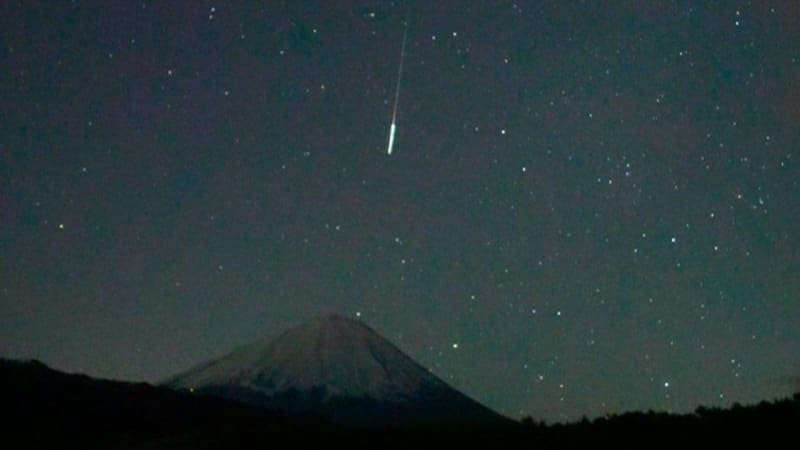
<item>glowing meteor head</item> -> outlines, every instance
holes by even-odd
[[[390,126],[389,139],[387,150],[387,154],[390,155],[392,154],[394,139],[396,129],[396,125],[393,121]]]

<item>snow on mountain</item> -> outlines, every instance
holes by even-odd
[[[445,421],[502,420],[500,416],[452,388],[363,323],[335,315],[327,315],[291,328],[273,340],[263,340],[243,347],[223,357],[190,370],[166,382],[170,387],[232,398],[273,409],[318,413],[340,422],[352,422],[352,417],[360,417],[358,421],[400,423],[406,421],[430,422]]]

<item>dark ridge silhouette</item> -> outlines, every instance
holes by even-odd
[[[262,409],[220,399],[188,394],[146,384],[102,380],[55,371],[36,361],[25,362],[0,359],[0,413],[5,418],[0,423],[0,442],[4,448],[25,449],[56,448],[105,449],[150,449],[339,448],[357,449],[464,448],[562,449],[567,448],[673,448],[702,445],[711,448],[739,447],[793,448],[800,419],[800,392],[791,398],[725,409],[699,407],[693,414],[678,415],[649,412],[636,412],[562,425],[549,425],[526,418],[520,423],[466,426],[457,424],[429,425],[390,429],[345,429],[308,416],[273,414]]]
[[[134,448],[141,444],[165,440],[176,442],[199,435],[210,442],[233,435],[252,436],[262,433],[272,435],[276,443],[290,437],[313,444],[314,436],[306,435],[302,430],[312,428],[324,434],[334,429],[320,420],[299,415],[290,417],[222,399],[191,395],[143,383],[133,383],[94,379],[84,375],[68,374],[54,370],[37,361],[19,361],[0,359],[0,413],[4,418],[0,423],[0,442],[14,442],[9,448]]]

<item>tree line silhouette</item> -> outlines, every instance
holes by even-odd
[[[701,445],[716,448],[751,446],[793,447],[800,424],[800,392],[789,398],[747,406],[736,404],[726,409],[699,407],[691,414],[671,414],[651,411],[633,412],[564,424],[548,424],[529,417],[501,424],[462,423],[353,429],[336,426],[314,417],[271,413],[262,409],[216,398],[179,392],[146,384],[93,379],[86,376],[61,373],[37,362],[23,362],[0,359],[0,413],[5,419],[0,422],[0,445],[4,448],[221,449],[238,448],[399,448],[492,448],[549,449],[606,447],[615,448],[670,448]]]

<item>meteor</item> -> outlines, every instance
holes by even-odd
[[[387,152],[388,155],[391,155],[393,146],[395,133],[396,129],[396,125],[394,120],[393,118],[390,128],[388,145]]]
[[[399,99],[400,87],[403,63],[405,55],[405,49],[407,34],[407,23],[406,21],[404,30],[403,39],[401,47],[400,58],[394,102],[392,118],[391,124],[389,130],[389,137],[387,149],[387,154],[391,156],[394,143],[394,139],[396,130],[396,121]]]

